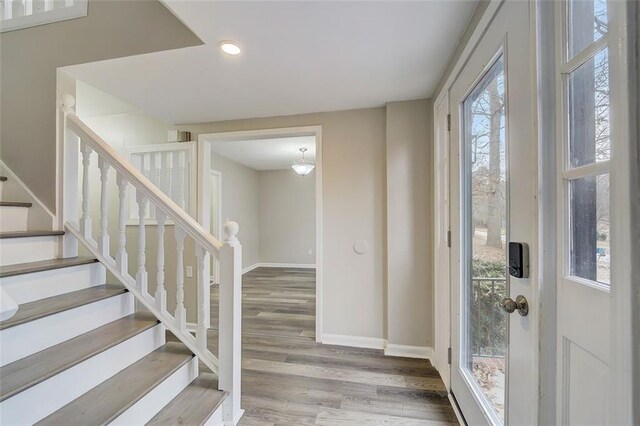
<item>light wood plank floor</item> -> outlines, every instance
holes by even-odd
[[[246,410],[240,425],[408,425],[457,424],[454,413],[447,398],[443,384],[436,371],[428,361],[384,356],[382,351],[319,344],[315,342],[315,272],[310,270],[279,268],[260,268],[243,275],[243,350],[242,407]],[[217,352],[217,313],[218,305],[217,288],[212,286],[212,329],[209,336],[209,344],[213,352]]]

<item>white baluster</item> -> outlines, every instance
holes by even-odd
[[[128,256],[126,250],[126,228],[127,214],[126,216],[127,200],[126,194],[127,190],[127,182],[121,174],[117,174],[117,184],[119,192],[119,229],[118,248],[116,256],[116,262],[119,272],[124,275],[128,274]]]
[[[186,178],[185,169],[185,151],[178,151],[178,167],[179,183],[177,184],[178,194],[178,205],[184,210],[186,210],[186,206],[185,197],[186,197],[185,190],[185,182]]]
[[[165,263],[164,246],[164,239],[166,214],[159,209],[156,210],[157,228],[157,286],[155,294],[155,306],[162,312],[166,312],[166,290],[164,284],[165,280],[164,261]]]
[[[92,235],[92,224],[90,212],[89,199],[90,192],[89,189],[89,175],[90,157],[92,150],[90,146],[85,142],[83,142],[81,147],[82,155],[83,174],[82,195],[82,214],[80,226],[81,228],[81,232],[86,239],[95,244]]]
[[[165,184],[164,191],[172,200],[174,199],[172,191],[172,184],[173,162],[173,155],[170,151],[165,154],[165,165],[164,169],[165,177]]]
[[[99,167],[101,175],[100,177],[101,181],[101,190],[100,213],[101,214],[100,223],[99,250],[104,256],[109,257],[110,245],[108,227],[108,190],[107,186],[108,182],[108,173],[110,166],[104,158],[100,157],[99,160]]]
[[[143,174],[147,179],[151,179],[150,175],[151,163],[151,155],[149,154],[143,154],[141,158],[142,166],[141,170]]]
[[[198,244],[196,248],[197,266],[197,294],[198,312],[196,338],[198,346],[203,350],[207,350],[207,331],[210,326],[210,277],[208,265],[209,265],[209,255],[205,249]]]
[[[152,164],[151,169],[151,179],[152,183],[162,190],[162,178],[161,174],[162,164],[162,160],[161,153],[151,154]],[[150,217],[156,217],[156,206],[152,203],[150,206]]]
[[[12,12],[11,19],[21,17],[25,15],[25,8],[24,1],[22,0],[13,0],[12,3]]]
[[[147,286],[148,280],[146,268],[146,243],[145,222],[148,200],[141,191],[138,191],[136,196],[138,205],[139,215],[138,238],[138,254],[137,258],[138,262],[138,266],[136,276],[136,283],[137,287],[145,296],[147,292]]]
[[[241,397],[241,340],[242,296],[242,247],[236,236],[239,229],[237,222],[225,222],[224,229],[226,237],[220,252],[220,268],[219,305],[219,389],[229,392],[229,399],[223,409],[224,424],[236,424],[242,411],[240,407]]]
[[[32,14],[36,14],[45,12],[45,0],[33,0],[32,7]]]
[[[182,331],[186,331],[186,310],[184,304],[184,246],[185,232],[181,227],[176,224],[174,227],[174,232],[177,246],[176,247],[177,251],[176,268],[176,284],[177,288],[176,295],[176,300],[177,304],[175,312],[175,317],[178,328]]]

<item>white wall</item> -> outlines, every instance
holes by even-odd
[[[316,216],[315,189],[315,171],[306,176],[300,176],[291,169],[281,170],[261,171],[259,179],[260,185],[260,219],[259,257],[261,263],[279,263],[309,265],[315,265],[315,220]]]
[[[218,155],[212,154],[211,169],[218,171],[222,174],[222,224],[228,219],[235,221],[239,224],[239,231],[238,236],[243,248],[243,268],[247,268],[259,262],[259,172],[255,170]]]

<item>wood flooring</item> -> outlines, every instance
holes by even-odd
[[[455,415],[448,400],[444,386],[438,374],[428,361],[424,360],[384,356],[383,351],[318,344],[315,340],[315,272],[309,269],[259,268],[243,275],[243,346],[242,407],[246,411],[239,425],[428,425],[457,424]],[[212,328],[209,335],[209,347],[217,353],[217,287],[212,289]]]

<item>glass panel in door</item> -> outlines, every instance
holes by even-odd
[[[467,241],[463,257],[464,267],[463,320],[460,364],[471,387],[489,415],[498,425],[504,422],[506,372],[507,325],[506,314],[500,309],[500,302],[507,294],[506,251],[505,247],[507,238],[506,123],[504,58],[500,55],[464,101],[462,106],[464,134],[465,181],[463,241]]]

